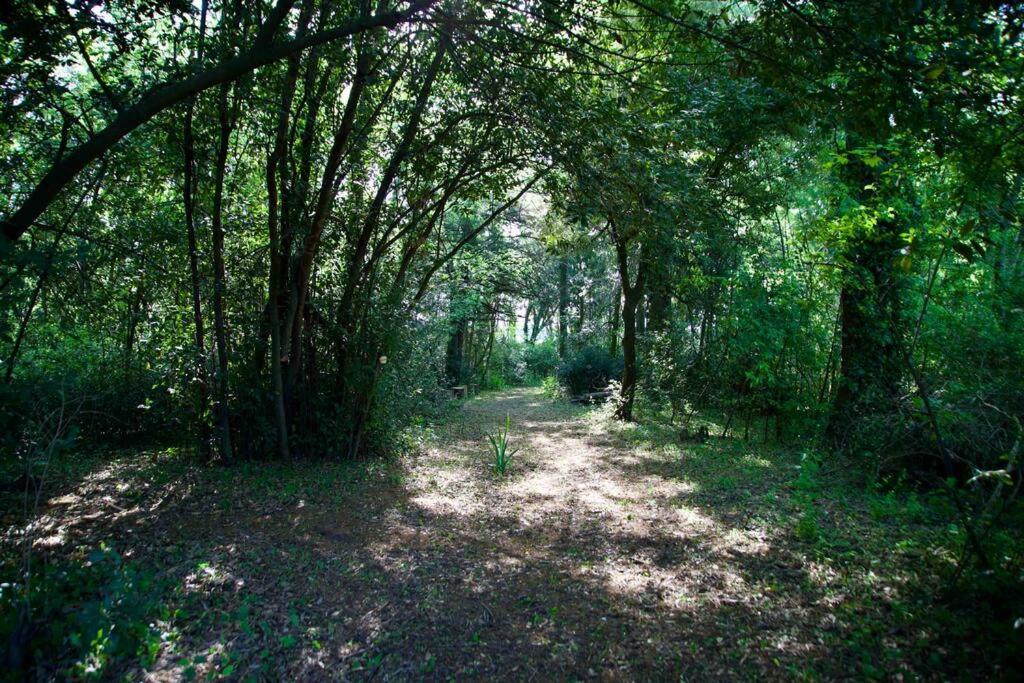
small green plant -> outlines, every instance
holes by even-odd
[[[545,396],[550,399],[556,399],[561,397],[562,393],[562,388],[557,379],[554,375],[548,375],[541,380],[541,387]]]
[[[795,529],[795,533],[800,540],[811,543],[818,541],[820,537],[820,530],[817,521],[817,514],[812,502],[809,501],[804,504],[804,508],[797,522]]]
[[[493,465],[495,472],[500,475],[504,475],[508,470],[512,458],[518,451],[518,449],[508,450],[508,439],[510,428],[510,418],[507,413],[503,430],[500,427],[495,435],[487,435],[492,447]]]
[[[804,453],[801,457],[801,462],[798,468],[799,474],[793,485],[795,492],[794,499],[800,509],[800,514],[795,527],[795,532],[798,538],[809,543],[815,543],[820,539],[821,533],[818,523],[818,517],[815,505],[816,492],[820,489],[817,477],[820,466],[820,461],[815,455]]]
[[[801,456],[801,463],[797,468],[799,473],[793,487],[799,491],[810,493],[816,491],[819,487],[819,483],[817,480],[817,475],[821,465],[820,459],[813,454],[803,453]]]

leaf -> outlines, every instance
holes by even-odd
[[[941,64],[936,64],[928,68],[924,73],[925,78],[929,80],[934,80],[940,77],[944,73],[946,66],[940,63]]]
[[[951,244],[954,251],[955,251],[970,263],[972,263],[974,259],[974,254],[970,248],[966,245],[960,242]]]

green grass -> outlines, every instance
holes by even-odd
[[[688,493],[673,504],[749,519],[745,524],[769,530],[789,530],[785,549],[813,562],[827,583],[812,582],[807,590],[823,590],[839,602],[836,613],[841,628],[821,633],[825,641],[856,654],[857,675],[869,679],[888,678],[906,662],[914,662],[914,671],[931,671],[937,675],[976,666],[979,651],[1005,671],[1024,665],[1024,627],[1013,628],[1016,619],[1024,618],[1024,538],[1024,512],[1018,504],[1000,530],[988,539],[991,557],[998,557],[998,566],[987,572],[972,569],[953,581],[966,539],[946,490],[916,491],[903,479],[873,484],[863,464],[831,455],[741,439],[735,431],[727,440],[714,436],[705,444],[679,443],[675,428],[663,422],[616,423],[598,408],[592,416],[639,456],[644,472],[689,484]],[[913,639],[893,639],[892,632],[919,634]],[[815,672],[802,672],[799,677],[815,678]]]
[[[1020,509],[988,541],[999,564],[991,573],[967,572],[955,586],[951,583],[965,540],[946,492],[915,490],[905,480],[873,483],[856,463],[805,450],[714,437],[705,443],[679,443],[671,426],[654,423],[623,424],[610,422],[601,425],[637,475],[688,484],[669,504],[698,511],[722,528],[763,531],[773,558],[766,572],[754,571],[744,579],[772,608],[808,601],[827,603],[835,625],[814,630],[823,647],[841,653],[849,674],[862,679],[891,678],[905,669],[909,677],[948,677],[950,672],[986,670],[999,663],[1006,673],[1022,663],[1024,629],[1012,626],[1024,613],[1019,582],[1023,560]],[[305,591],[329,576],[374,587],[388,578],[380,567],[315,552],[316,544],[292,548],[273,539],[228,551],[214,539],[181,539],[156,553],[129,556],[123,545],[85,546],[40,566],[33,600],[46,627],[35,635],[34,648],[47,657],[56,678],[132,678],[159,653],[181,658],[181,675],[273,678],[279,661],[327,647],[333,622],[310,623],[303,604],[236,592],[230,576],[267,577],[277,591]],[[401,459],[342,462],[251,463],[230,468],[202,467],[180,450],[163,449],[117,456],[113,462],[93,453],[54,463],[54,486],[104,473],[109,486],[123,484],[118,500],[148,505],[170,490],[179,493],[162,510],[166,512],[182,499],[227,528],[237,519],[261,529],[258,519],[291,515],[298,505],[344,514],[362,496],[405,485],[406,470]],[[570,603],[530,602],[526,596],[518,607],[540,628],[572,622]],[[15,625],[17,592],[7,585],[0,592],[0,637],[8,635]],[[372,672],[381,666],[384,650],[370,648],[349,660],[350,671]],[[506,472],[515,450],[509,447],[510,415],[491,440],[492,456],[505,446]],[[782,660],[778,676],[813,679],[824,673]],[[602,421],[601,408],[582,409],[554,402],[551,411]],[[16,585],[19,568],[11,547],[5,552],[1,582]],[[499,418],[496,410],[472,428],[474,445]],[[593,559],[572,544],[558,552],[584,566]],[[754,632],[736,634],[755,645],[733,646],[737,662],[759,642]],[[416,597],[428,607],[445,603],[439,587]],[[471,643],[488,642],[488,632],[474,627],[464,635]],[[772,574],[775,559],[803,575]],[[444,668],[423,656],[421,676]],[[559,590],[559,575],[551,574],[550,585]],[[625,499],[616,505],[634,512]]]

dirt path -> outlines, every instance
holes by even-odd
[[[733,439],[683,445],[657,427],[611,423],[592,411],[548,400],[538,390],[524,389],[472,398],[440,425],[419,454],[390,462],[255,464],[224,469],[183,465],[180,456],[134,454],[99,466],[50,500],[40,526],[40,552],[83,559],[102,543],[119,549],[126,561],[155,568],[167,591],[140,612],[161,631],[159,654],[144,672],[148,680],[179,680],[190,676],[282,680],[369,679],[390,680],[627,680],[844,678],[865,675],[941,676],[944,630],[923,608],[906,609],[933,586],[914,545],[894,549],[886,528],[854,503],[835,505],[838,495],[821,496],[813,505],[828,544],[798,539],[794,484],[796,454]],[[511,445],[520,449],[507,476],[498,478],[489,467],[487,438],[508,414],[512,420]]]
[[[394,497],[369,506],[357,520],[321,519],[312,525],[335,543],[347,541],[379,575],[373,585],[348,586],[345,592],[361,593],[367,615],[350,622],[361,646],[383,658],[371,672],[388,679],[427,675],[519,679],[731,677],[758,674],[793,675],[780,661],[797,662],[798,670],[828,656],[825,647],[806,632],[828,627],[828,604],[807,608],[818,596],[799,559],[771,548],[767,526],[726,504],[730,519],[720,519],[690,500],[701,484],[683,476],[678,452],[654,453],[615,434],[581,410],[547,400],[537,390],[515,390],[470,401],[445,428],[435,447],[413,461]],[[488,466],[486,434],[500,426],[507,413],[512,420],[511,444],[521,449],[507,478],[496,477]],[[351,674],[363,674],[362,663]]]

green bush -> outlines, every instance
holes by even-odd
[[[501,389],[511,386],[538,386],[543,378],[553,373],[558,363],[557,350],[553,343],[547,342],[537,344],[523,343],[507,337],[502,337],[494,342],[486,375],[481,377],[481,386],[486,389]],[[474,370],[470,368],[464,373],[468,376],[474,376]],[[477,377],[484,370],[480,367],[476,372]]]
[[[25,592],[24,583],[9,581],[0,592],[0,641],[20,644],[20,671],[7,671],[11,681],[26,678],[49,680],[112,678],[115,671],[138,663],[148,665],[155,661],[162,641],[156,622],[170,619],[170,613],[163,600],[167,586],[155,578],[154,573],[126,560],[112,548],[103,545],[91,552],[85,562],[37,565],[34,569],[29,598],[32,610],[28,619],[24,617]],[[5,575],[13,567],[6,566]]]
[[[555,371],[558,365],[558,358],[557,349],[554,343],[550,341],[538,344],[521,344],[520,349],[520,362],[517,366],[517,377],[521,383],[532,385],[538,385],[547,377],[551,376]]]
[[[182,349],[173,349],[150,360],[143,360],[136,356],[126,356],[116,340],[96,335],[83,328],[64,329],[43,323],[30,344],[23,350],[11,383],[0,386],[0,434],[13,438],[19,438],[26,420],[60,409],[83,416],[78,421],[82,440],[106,444],[127,442],[181,431],[193,411],[189,360]]]
[[[813,543],[819,540],[821,533],[818,523],[818,515],[816,507],[816,498],[820,485],[817,477],[820,469],[821,462],[819,458],[812,454],[804,453],[801,457],[801,462],[798,468],[799,473],[797,479],[792,483],[795,490],[794,500],[800,509],[794,531],[797,537],[801,540],[809,543]]]
[[[562,388],[557,379],[554,375],[550,375],[544,378],[543,378],[540,385],[543,391],[544,395],[551,399],[561,398],[562,394]]]
[[[611,381],[620,378],[623,368],[623,362],[622,358],[609,354],[605,348],[589,346],[578,351],[558,366],[557,375],[559,381],[571,394],[576,395],[605,389]]]
[[[486,390],[493,391],[499,391],[507,388],[509,385],[504,375],[493,370],[488,372],[486,376],[482,379],[481,387]]]

